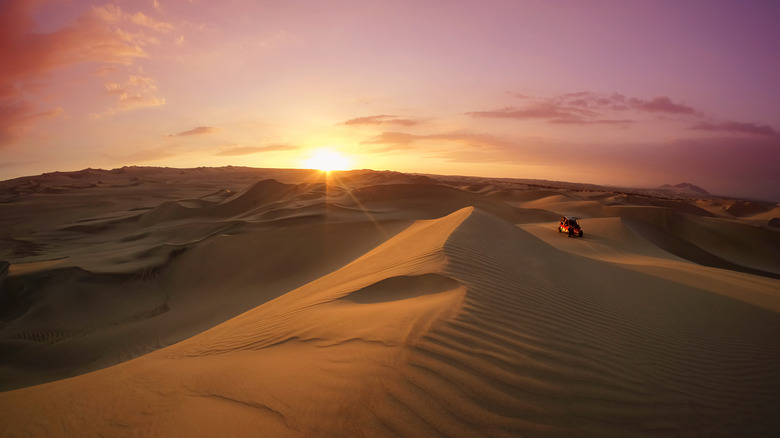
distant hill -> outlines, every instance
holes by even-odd
[[[665,184],[659,187],[659,189],[676,193],[681,194],[688,194],[711,195],[708,191],[700,187],[690,183],[683,182],[675,185]]]

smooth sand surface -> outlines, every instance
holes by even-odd
[[[0,183],[0,322],[0,408],[2,436],[616,436],[777,436],[780,428],[780,229],[768,226],[777,205],[707,197],[685,197],[565,184],[356,171],[326,175],[309,171],[235,168],[209,169],[124,168],[49,174]],[[562,214],[581,216],[584,238],[569,238],[557,232],[557,219]]]

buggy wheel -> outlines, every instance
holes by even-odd
[[[562,233],[562,229],[559,225],[558,230],[559,231],[557,232]]]
[[[570,228],[569,227],[568,233],[568,237],[572,237],[573,235],[573,230]]]
[[[579,237],[583,237],[583,232],[581,229],[578,234]]]

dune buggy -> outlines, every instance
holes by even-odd
[[[558,231],[561,233],[567,233],[569,237],[576,236],[581,237],[583,236],[583,232],[580,226],[575,217],[564,216],[559,220]]]

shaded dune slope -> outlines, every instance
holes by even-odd
[[[190,200],[164,202],[146,213],[74,221],[55,229],[36,232],[36,238],[47,242],[48,261],[14,264],[4,272],[0,289],[0,388],[9,389],[66,377],[112,365],[185,339],[345,265],[407,226],[410,220],[390,219],[375,223],[367,220],[365,213],[329,203],[324,184],[283,184],[270,179],[250,185],[246,190],[196,206],[180,206]]]
[[[332,271],[358,257],[404,227],[403,222],[383,222],[383,233],[370,223],[337,223],[291,225],[283,229],[249,229],[233,234],[219,234],[193,244],[172,246],[175,256],[163,260],[163,264],[131,273],[95,273],[76,267],[56,268],[8,278],[2,283],[0,349],[3,353],[0,370],[0,385],[5,389],[33,384],[74,375],[111,365],[174,343],[198,333]]]
[[[726,219],[697,216],[667,208],[630,206],[619,208],[616,212],[623,220],[624,224],[647,240],[669,252],[699,264],[777,278],[780,274],[780,233]]]
[[[0,421],[12,432],[33,430],[33,424],[48,434],[163,435],[251,435],[259,433],[275,436],[631,436],[772,435],[780,430],[775,414],[780,407],[779,313],[708,291],[706,283],[692,285],[650,275],[604,260],[578,257],[546,243],[492,213],[466,207],[437,220],[419,221],[349,264],[187,340],[129,362],[74,378],[0,394]],[[49,413],[69,412],[63,420]]]
[[[773,250],[777,245],[772,244],[766,245],[761,242],[756,246],[755,242],[744,241],[739,246],[749,249],[776,252],[768,257],[754,254],[737,252],[715,248],[711,252],[694,243],[693,239],[680,237],[680,235],[669,230],[644,221],[626,219],[626,226],[644,237],[655,245],[675,255],[701,265],[742,272],[780,279],[780,265],[774,265],[763,263],[759,265],[762,269],[754,267],[753,259],[759,263],[774,259],[780,262],[780,254]],[[719,233],[721,237],[724,233]],[[718,255],[723,253],[723,257]]]

